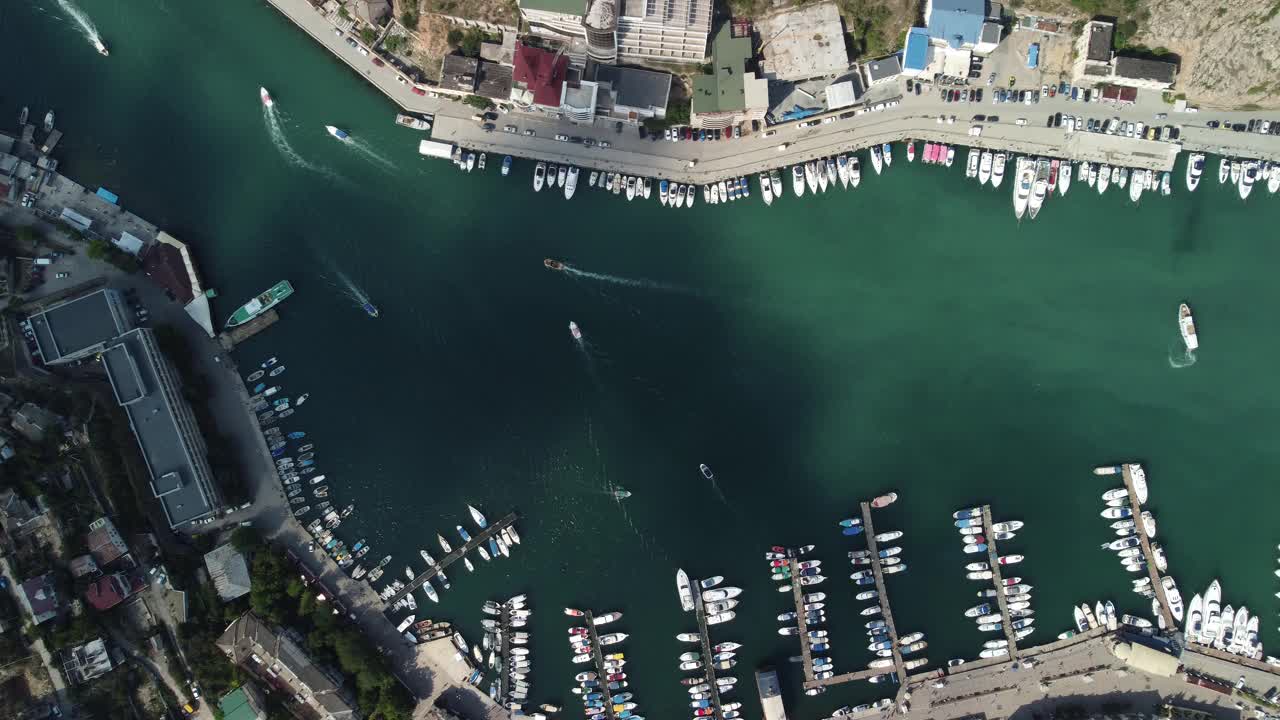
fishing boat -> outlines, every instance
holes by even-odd
[[[1013,195],[1014,208],[1016,217],[1020,220],[1026,212],[1031,197],[1034,180],[1034,169],[1030,162],[1020,157],[1016,165],[1016,182]]]
[[[1198,336],[1191,311],[1187,303],[1181,303],[1179,307],[1178,321],[1180,333],[1183,339],[1185,347],[1189,352],[1198,349]]]
[[[227,321],[226,327],[231,328],[244,324],[263,314],[285,300],[294,293],[294,287],[286,280],[279,282],[238,308]]]

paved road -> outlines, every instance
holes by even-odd
[[[1237,122],[1255,118],[1280,119],[1280,111],[1175,113],[1156,91],[1140,91],[1136,104],[1085,103],[1054,97],[1029,106],[1016,103],[991,104],[992,88],[984,87],[985,103],[944,103],[936,90],[903,96],[900,106],[802,130],[794,122],[775,126],[776,135],[752,134],[736,141],[671,143],[640,138],[632,127],[617,134],[611,121],[582,126],[537,115],[514,112],[499,117],[495,124],[535,130],[534,138],[498,132],[486,133],[470,119],[475,110],[456,101],[414,94],[391,66],[379,67],[335,35],[329,21],[304,0],[268,0],[282,13],[405,110],[436,115],[434,138],[489,152],[580,164],[584,166],[701,183],[771,167],[779,167],[826,154],[911,137],[964,145],[999,146],[1016,151],[1118,163],[1134,167],[1170,168],[1178,148],[1167,144],[1100,136],[1071,138],[1064,130],[1044,127],[1048,114],[1057,113],[1184,126],[1183,149],[1280,160],[1280,137],[1206,129],[1206,120]],[[613,147],[602,150],[555,142],[556,133],[608,141]],[[868,96],[870,104],[904,92],[901,81],[874,86]],[[982,139],[968,137],[969,120],[977,114],[1000,116],[1000,123],[985,123]],[[955,125],[936,125],[938,115],[956,116]],[[1003,78],[1008,74],[993,66],[986,69]],[[1016,126],[1017,118],[1027,118],[1026,127]],[[1158,113],[1168,113],[1168,119],[1156,120]]]

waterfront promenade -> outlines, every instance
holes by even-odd
[[[757,172],[882,143],[915,139],[1159,170],[1170,170],[1180,150],[1280,160],[1280,137],[1204,128],[1205,121],[1241,122],[1256,117],[1280,118],[1275,111],[1177,113],[1154,92],[1144,90],[1136,104],[1086,103],[1051,97],[1035,104],[944,103],[932,87],[919,95],[902,95],[900,105],[846,119],[834,118],[805,129],[792,122],[769,127],[775,134],[753,133],[733,141],[673,143],[640,138],[632,126],[616,132],[612,121],[581,125],[552,120],[541,114],[514,112],[499,117],[497,125],[515,124],[521,133],[487,132],[471,118],[476,110],[455,100],[415,94],[390,65],[380,67],[336,36],[330,21],[305,0],[267,0],[276,9],[405,111],[436,115],[432,138],[483,152],[578,165],[583,168],[621,172],[697,184]],[[1182,145],[1045,127],[1045,116],[1055,113],[1183,126]],[[867,104],[903,94],[898,81],[871,88]],[[608,141],[612,147],[604,149],[553,140],[557,133]],[[975,115],[999,115],[1000,121],[970,123]],[[968,135],[971,124],[982,125],[981,136]],[[938,123],[939,116],[954,117],[954,123]],[[515,173],[531,180],[531,168]],[[1154,120],[1159,113],[1169,113],[1167,120]],[[279,88],[279,95],[287,99],[287,88]],[[523,130],[534,130],[533,137],[523,135]]]

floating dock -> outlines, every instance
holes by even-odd
[[[437,563],[424,572],[416,576],[406,587],[389,598],[386,602],[386,607],[394,607],[401,599],[426,583],[438,573],[473,550],[504,529],[514,524],[518,517],[517,513],[511,513],[474,535],[471,540],[446,555]]]
[[[860,506],[863,520],[864,533],[872,561],[871,568],[873,572],[880,608],[891,640],[894,666],[892,670],[897,676],[900,687],[906,682],[906,674],[898,638],[883,577],[883,570],[871,514],[872,508],[868,502],[862,502]],[[870,668],[860,671],[845,673],[822,679],[814,679],[803,610],[802,593],[796,589],[796,607],[801,635],[805,667],[805,689],[826,687],[870,678],[889,672],[889,668]],[[793,577],[798,581],[797,561],[793,558],[790,562]]]
[[[227,352],[233,350],[235,346],[278,322],[279,318],[278,312],[274,309],[270,309],[246,323],[235,327],[218,335],[218,341]]]
[[[787,720],[784,703],[781,696],[777,673],[773,668],[763,668],[755,672],[755,677],[763,713],[764,720]]]
[[[603,651],[600,644],[593,613],[586,610],[585,617],[591,645],[593,663],[599,684],[599,690],[605,698],[604,709],[607,720],[617,720],[616,715],[613,710],[613,705],[607,679],[609,673],[604,665]]]
[[[983,505],[981,509],[982,513],[983,532],[987,542],[988,560],[993,576],[993,584],[997,594],[996,598],[1002,620],[1001,625],[1008,643],[1008,654],[1007,659],[1012,660],[1017,658],[1016,632],[1012,627],[1014,620],[1010,615],[1000,566],[998,551],[992,527],[990,505]]]
[[[1160,607],[1160,613],[1165,624],[1165,629],[1169,632],[1175,632],[1178,624],[1173,616],[1159,572],[1154,554],[1141,517],[1142,507],[1136,492],[1130,463],[1122,464],[1122,474],[1127,492],[1132,513],[1131,517],[1135,523],[1135,534],[1138,536],[1150,579]]]
[[[691,586],[695,589],[695,611],[699,629],[706,682],[710,685],[709,693],[715,713],[714,718],[723,718],[722,705],[719,688],[717,684],[712,658],[712,649],[706,617],[705,604],[702,598],[701,583],[699,579],[694,579]]]
[[[499,613],[500,641],[499,649],[501,666],[498,676],[499,697],[498,704],[504,704],[507,700],[509,688],[509,678],[511,657],[510,652],[510,630],[511,608],[508,602],[502,602]],[[480,667],[481,672],[485,671],[485,667]]]

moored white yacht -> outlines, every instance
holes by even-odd
[[[870,150],[871,157],[873,168],[877,175],[881,174],[883,163],[883,157],[881,148],[878,146],[872,146]]]
[[[804,171],[800,164],[792,166],[792,188],[796,197],[800,197],[804,194],[805,184]]]
[[[1243,200],[1247,199],[1257,178],[1258,168],[1258,164],[1255,160],[1243,163],[1238,185],[1239,196]]]
[[[1021,220],[1027,209],[1032,191],[1032,187],[1034,180],[1034,170],[1032,164],[1024,158],[1019,158],[1016,163],[1016,174],[1013,195],[1014,208],[1016,217]]]
[[[533,186],[536,192],[540,191],[543,189],[545,182],[546,167],[545,163],[540,161],[536,164],[533,182]]]
[[[1064,166],[1060,168],[1057,185],[1057,190],[1061,196],[1065,196],[1070,186],[1072,180],[1073,168],[1068,160]]]
[[[1033,186],[1031,197],[1029,201],[1029,212],[1030,218],[1034,220],[1043,204],[1047,194],[1047,181],[1042,178],[1036,180]]]
[[[990,180],[992,175],[993,155],[990,150],[985,150],[981,153],[977,177],[980,185],[984,185]]]
[[[759,178],[761,189],[761,194],[764,201],[767,206],[772,204],[773,200],[773,193],[770,180],[764,172],[759,173]]]
[[[1002,183],[1004,176],[1007,159],[1005,154],[1002,152],[994,155],[991,171],[991,184],[993,188],[998,188]]]
[[[1195,191],[1203,174],[1205,161],[1205,155],[1202,153],[1193,153],[1189,158],[1186,170],[1186,186],[1189,191]]]

